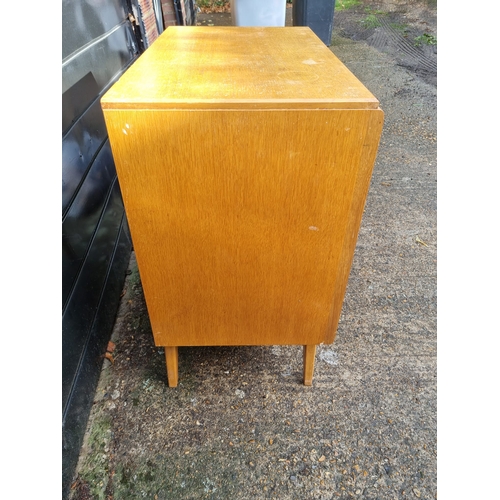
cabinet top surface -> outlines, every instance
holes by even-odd
[[[104,109],[203,109],[207,108],[248,109],[374,109],[378,108],[378,101],[317,36],[307,27],[199,27],[177,26],[166,29],[160,36],[121,77],[102,98],[101,104]]]

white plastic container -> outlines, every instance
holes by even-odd
[[[284,27],[286,15],[286,0],[231,0],[231,8],[232,24],[235,26],[245,26],[249,27],[256,26],[271,26]]]

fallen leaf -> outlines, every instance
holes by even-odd
[[[107,348],[107,352],[108,352],[112,353],[115,349],[116,346],[115,345],[112,341],[109,341],[108,344]]]
[[[108,359],[113,365],[114,363],[114,359],[111,353],[107,352],[106,351],[105,358]]]
[[[424,246],[428,247],[428,246],[425,242],[420,239],[418,235],[417,234],[415,241],[420,244]]]

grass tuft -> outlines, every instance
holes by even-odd
[[[362,3],[358,0],[336,0],[335,5],[335,9],[339,11],[346,10],[354,7],[361,4],[359,3]]]
[[[365,18],[361,21],[361,25],[366,29],[376,28],[377,27],[381,25],[381,24],[376,15],[372,14],[370,14]]]

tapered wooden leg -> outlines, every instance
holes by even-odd
[[[178,381],[178,347],[176,346],[174,347],[165,347],[165,353],[166,363],[168,382],[168,387],[177,387]]]
[[[304,385],[311,386],[313,377],[316,348],[316,345],[304,345],[303,364]]]

